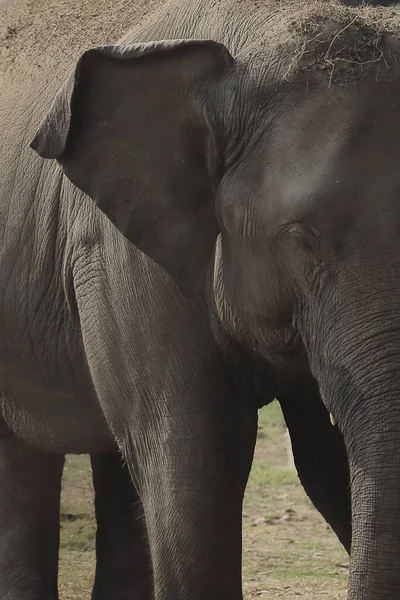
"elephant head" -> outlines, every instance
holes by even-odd
[[[397,559],[400,548],[400,382],[400,220],[398,152],[400,148],[400,87],[395,65],[369,64],[357,81],[336,82],[330,71],[303,64],[291,70],[292,55],[283,46],[245,53],[235,60],[224,45],[211,41],[176,41],[89,50],[81,57],[75,71],[57,97],[31,145],[42,157],[57,159],[69,179],[95,201],[123,234],[171,275],[185,296],[199,297],[209,282],[221,328],[270,362],[271,370],[306,361],[319,384],[324,404],[334,416],[344,436],[350,464],[352,486],[353,534],[349,598],[396,598],[400,587]],[[339,31],[339,25],[319,51],[326,58]]]

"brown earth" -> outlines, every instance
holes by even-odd
[[[35,65],[40,67],[56,56],[60,66],[64,64],[69,68],[83,50],[89,47],[114,42],[128,29],[143,19],[166,0],[112,0],[112,11],[108,0],[82,0],[78,2],[71,0],[10,0],[0,0],[0,70],[16,68],[26,59],[26,55],[35,57]]]
[[[361,78],[372,69],[381,71],[381,77],[388,75],[398,59],[397,47],[400,34],[400,11],[399,7],[381,8],[362,7],[352,8],[345,7],[335,0],[296,0],[292,2],[272,0],[248,0],[256,6],[263,4],[271,6],[271,22],[265,33],[265,39],[273,33],[276,39],[290,44],[292,57],[290,72],[311,68],[317,71],[332,71],[332,77],[346,84]],[[166,0],[113,0],[111,9],[108,0],[56,0],[0,0],[0,70],[14,68],[31,56],[35,57],[34,64],[39,67],[56,59],[60,69],[69,68],[85,48],[92,46],[116,41],[124,33],[166,2]],[[387,44],[383,37],[391,33],[391,41]],[[211,8],[215,7],[216,2],[211,2]]]

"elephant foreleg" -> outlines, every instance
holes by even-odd
[[[64,460],[63,456],[47,454],[26,446],[1,424],[0,432],[0,600],[58,600],[57,583],[59,539],[59,520],[61,481]]]
[[[153,596],[153,582],[147,535],[142,506],[129,474],[129,471],[118,452],[111,452],[104,454],[95,454],[91,456],[97,525],[96,550],[96,574],[92,600],[150,600]]]
[[[351,510],[349,468],[346,450],[342,436],[338,428],[332,425],[329,414],[322,402],[316,381],[309,375],[293,383],[278,399],[290,434],[295,464],[302,484],[307,494],[315,506],[330,525],[347,551],[350,552],[351,542]]]
[[[256,431],[256,410],[251,419],[226,413],[222,415],[216,406],[215,413],[199,410],[191,414],[183,412],[182,407],[178,413],[165,415],[155,428],[149,424],[150,429],[141,433],[140,438],[147,441],[144,448],[132,439],[127,448],[127,458],[138,478],[146,517],[154,572],[155,598],[159,600],[242,600],[241,583],[241,518],[243,496],[252,460]]]
[[[241,517],[243,496],[252,461],[257,427],[257,409],[249,405],[248,390],[236,385],[237,368],[224,359],[210,332],[208,320],[197,302],[185,302],[163,278],[160,286],[151,285],[150,271],[141,272],[141,263],[134,254],[123,254],[124,247],[96,255],[104,246],[96,244],[90,256],[85,256],[75,264],[76,296],[87,360],[95,390],[107,422],[128,465],[144,509],[154,576],[155,600],[241,600]]]

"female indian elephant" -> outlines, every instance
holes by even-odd
[[[101,8],[90,18],[90,2],[79,8],[79,36],[70,16],[57,24],[52,36],[29,37],[29,26],[20,35],[31,44],[30,52],[18,45],[18,27],[9,28],[0,93],[1,176],[0,181],[0,332],[1,435],[0,458],[0,596],[8,600],[57,599],[58,504],[63,457],[66,453],[92,453],[98,526],[95,598],[176,600],[241,599],[241,506],[255,443],[257,407],[278,397],[290,432],[297,469],[307,493],[351,554],[349,600],[393,600],[399,598],[400,506],[400,399],[397,372],[400,365],[400,215],[397,153],[400,143],[399,41],[400,15],[397,9],[347,8],[330,1],[277,3],[273,0],[171,0],[115,44],[85,50],[57,94],[56,89],[88,37],[103,42],[108,32],[133,17],[125,3],[111,15]],[[123,455],[135,487],[118,465],[117,446]],[[338,425],[330,425],[329,411]]]

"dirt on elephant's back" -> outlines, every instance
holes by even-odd
[[[308,75],[313,72],[320,73],[330,82],[334,81],[345,86],[356,83],[372,75],[378,81],[398,79],[400,72],[400,6],[390,7],[379,7],[370,6],[348,7],[335,0],[301,0],[292,6],[292,22],[285,26],[288,32],[294,36],[295,42],[288,70],[284,75],[287,79],[299,72],[304,72]]]
[[[129,29],[139,23],[159,6],[165,3],[164,0],[83,0],[0,0],[0,73],[32,62],[31,67],[42,68],[49,64],[68,65],[75,62],[81,51],[89,47],[114,42]]]

